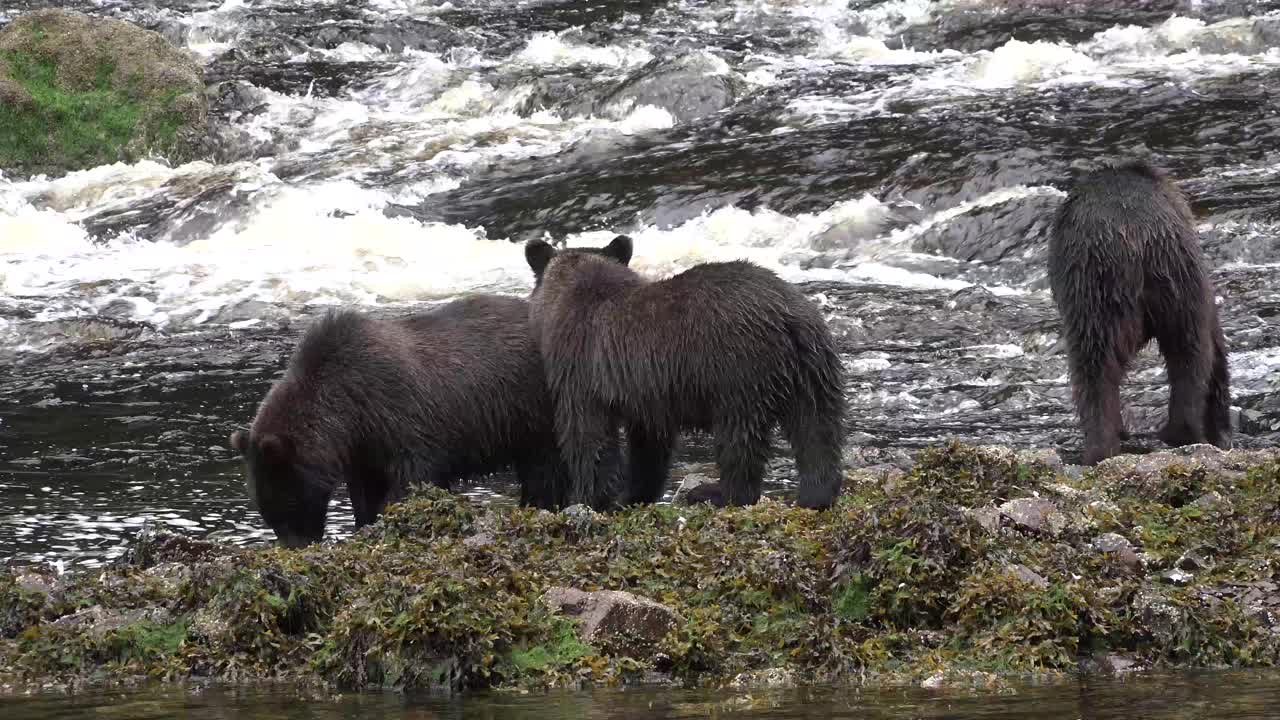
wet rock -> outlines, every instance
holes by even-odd
[[[1131,542],[1123,536],[1116,533],[1105,533],[1095,538],[1092,544],[1093,549],[1101,553],[1110,554],[1123,566],[1132,570],[1141,567],[1143,563]]]
[[[94,606],[59,618],[53,622],[52,626],[74,632],[82,636],[99,638],[112,631],[143,622],[162,625],[172,622],[172,615],[167,609],[159,607],[130,610],[107,609],[100,606]]]
[[[220,83],[210,88],[207,93],[210,98],[210,113],[231,120],[257,115],[267,109],[269,103],[265,92],[247,81],[233,80]]]
[[[1065,518],[1053,502],[1042,498],[1029,497],[1031,498],[1020,498],[1008,501],[999,507],[1002,516],[1008,518],[1012,524],[1023,530],[1040,533],[1057,534],[1066,525]]]
[[[1209,512],[1229,512],[1232,506],[1230,500],[1217,491],[1209,491],[1192,502],[1190,506]]]
[[[201,67],[192,56],[168,43],[161,35],[120,20],[92,17],[67,10],[51,9],[25,13],[0,30],[0,79],[6,80],[7,94],[22,100],[14,85],[21,87],[32,99],[12,105],[18,112],[5,118],[2,123],[47,128],[47,137],[30,137],[0,146],[0,167],[27,172],[63,172],[121,161],[133,162],[155,151],[175,163],[193,159],[204,152],[208,121],[208,109]],[[53,67],[51,81],[36,70],[41,63]],[[80,106],[79,112],[68,113],[59,109],[69,103]],[[121,117],[136,117],[125,127]],[[121,109],[133,111],[122,116]]]
[[[1000,526],[1002,514],[1000,510],[993,506],[989,506],[979,508],[969,509],[965,511],[967,515],[975,520],[983,529],[992,534],[998,533]]]
[[[1048,581],[1042,576],[1024,565],[1018,564],[1010,564],[1005,569],[1007,574],[1027,584],[1037,588],[1044,588],[1048,587]]]
[[[986,288],[978,285],[974,285],[957,291],[950,296],[947,301],[947,308],[971,311],[985,311],[999,306],[1004,303],[1000,298]]]
[[[811,249],[821,252],[837,250],[854,251],[865,242],[879,237],[890,231],[906,226],[919,218],[912,218],[907,211],[881,204],[877,204],[853,216],[839,221],[813,236],[809,242]],[[826,268],[838,258],[828,257]]]
[[[913,249],[920,253],[937,254],[963,261],[999,265],[1010,274],[1005,277],[1025,282],[1035,273],[1040,273],[1047,248],[1049,224],[1061,199],[1056,193],[1014,198],[998,204],[975,207],[924,231],[914,240]],[[993,295],[989,302],[997,305],[1000,300]]]
[[[850,485],[871,484],[878,486],[887,495],[892,495],[897,492],[901,481],[906,475],[905,471],[896,465],[888,463],[879,463],[877,464],[852,470],[847,475],[847,481]]]
[[[945,675],[941,672],[937,672],[927,678],[920,683],[921,688],[926,689],[940,689],[945,685],[946,679]]]
[[[677,618],[671,609],[659,603],[627,592],[607,591],[585,592],[574,588],[552,587],[542,595],[541,602],[551,609],[579,619],[578,634],[584,642],[602,647],[650,650],[655,647],[676,627]]]
[[[1163,581],[1180,586],[1186,585],[1191,582],[1194,578],[1193,574],[1177,568],[1173,568],[1165,571],[1159,574],[1159,578]]]
[[[192,564],[213,561],[236,553],[237,549],[204,540],[188,537],[171,531],[157,523],[147,523],[139,532],[136,539],[117,562],[121,564],[142,569],[152,568],[163,563],[175,563]]]
[[[1168,477],[1169,472],[1200,472],[1227,482],[1234,482],[1242,478],[1249,467],[1262,464],[1280,455],[1274,450],[1249,450],[1241,449],[1225,451],[1209,444],[1197,444],[1140,455],[1120,455],[1109,458],[1095,465],[1094,473],[1104,486],[1122,493],[1133,493],[1148,499],[1163,498],[1170,492]],[[1194,498],[1185,498],[1189,503]],[[1199,499],[1203,494],[1194,497]]]
[[[1213,565],[1212,561],[1203,554],[1193,550],[1188,550],[1181,555],[1174,563],[1176,569],[1191,573],[1210,569]]]
[[[718,480],[701,473],[689,473],[684,477],[673,495],[672,501],[673,505],[691,505],[701,502],[710,502],[710,496],[719,494]]]
[[[1134,656],[1123,653],[1100,652],[1095,654],[1089,658],[1087,663],[1082,663],[1084,671],[1112,675],[1120,675],[1136,671],[1141,669],[1141,664]]]
[[[797,675],[793,670],[786,668],[771,668],[763,670],[740,673],[730,682],[730,687],[741,690],[760,688],[775,689],[789,688],[797,685]]]
[[[657,58],[640,68],[597,104],[598,112],[617,118],[625,116],[639,106],[654,106],[667,110],[678,123],[687,123],[733,105],[737,92],[736,84],[723,60],[705,53],[696,52],[669,58]]]

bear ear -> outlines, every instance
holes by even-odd
[[[229,437],[229,444],[232,449],[243,455],[247,454],[248,446],[248,442],[247,433],[240,430],[234,430]]]
[[[264,460],[270,464],[282,464],[292,461],[294,450],[293,442],[288,436],[273,434],[263,434],[257,443]]]
[[[615,260],[620,264],[626,266],[632,257],[633,249],[633,244],[631,238],[625,235],[617,235],[606,247],[602,249],[602,254]]]
[[[541,277],[547,266],[556,253],[553,247],[544,241],[540,240],[536,240],[528,243],[525,248],[525,254],[527,262],[537,277]]]

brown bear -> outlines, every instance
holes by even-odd
[[[627,266],[633,249],[629,238],[621,235],[603,250],[555,249],[540,240],[526,245],[526,258],[537,279],[530,306],[531,331],[539,346],[555,408],[555,423],[571,480],[569,503],[597,495],[602,476],[598,461],[616,427],[624,426],[628,440],[630,503],[655,502],[665,490],[674,442],[681,430],[708,430],[714,437],[721,482],[711,499],[730,505],[752,504],[759,500],[772,429],[780,424],[794,451],[799,479],[798,505],[822,509],[834,503],[842,484],[843,369],[833,339],[819,309],[796,288],[768,270],[744,261],[706,263],[664,280],[648,282]]]
[[[1219,323],[1214,293],[1187,199],[1163,171],[1141,160],[1111,164],[1079,179],[1057,212],[1049,239],[1048,275],[1052,294],[1062,322],[1075,404],[1085,433],[1083,462],[1089,466],[1120,452],[1120,440],[1127,436],[1121,417],[1120,386],[1133,356],[1154,337],[1165,361],[1170,389],[1167,421],[1158,436],[1169,446],[1208,442],[1226,450],[1231,447],[1229,376],[1225,339]]]
[[[354,311],[333,311],[309,327],[290,360],[285,376],[268,391],[249,432],[235,431],[229,442],[244,458],[250,495],[264,519],[285,546],[296,547],[322,539],[330,496],[341,482],[348,486],[357,526],[372,523],[389,503],[402,499],[411,483],[431,483],[447,489],[455,479],[488,473],[513,464],[521,484],[521,504],[550,509],[566,506],[567,472],[557,447],[552,408],[537,347],[528,330],[528,301],[513,297],[478,295],[453,301],[431,311],[391,320],[376,319]],[[579,498],[598,510],[613,507],[612,471],[607,469],[599,493]],[[603,452],[609,469],[621,464],[617,443],[605,442]]]

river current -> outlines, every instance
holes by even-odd
[[[8,0],[0,10],[0,24],[30,7],[60,6],[137,22],[195,53],[204,62],[215,120],[210,160],[171,167],[158,160],[99,167],[57,178],[0,176],[0,558],[88,567],[115,558],[142,525],[152,521],[230,542],[257,543],[270,535],[247,503],[239,465],[225,438],[248,421],[308,321],[336,304],[395,316],[475,290],[527,294],[532,282],[518,242],[543,236],[591,245],[624,231],[635,239],[635,268],[657,278],[708,260],[750,258],[797,282],[826,309],[849,371],[848,461],[852,466],[905,461],[910,450],[949,439],[1057,450],[1069,463],[1080,456],[1058,327],[1045,279],[1046,229],[1074,174],[1112,156],[1141,154],[1168,168],[1193,199],[1229,342],[1237,446],[1269,446],[1280,436],[1280,109],[1280,2],[1143,0],[1123,3],[1010,0],[891,1],[693,0],[526,1],[484,0]],[[1154,346],[1136,364],[1123,391],[1135,450],[1153,449],[1168,393]],[[466,486],[467,494],[511,503],[514,479],[505,474]],[[673,475],[709,469],[706,442],[691,437]],[[781,455],[771,469],[769,492],[787,492],[792,464]],[[349,508],[338,498],[329,534],[350,532]]]

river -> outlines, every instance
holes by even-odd
[[[1023,0],[816,0],[644,0],[508,2],[504,0],[74,0],[9,0],[0,11],[0,24],[25,9],[54,5],[122,18],[155,30],[201,57],[213,95],[215,138],[211,160],[171,168],[157,161],[99,167],[55,179],[0,177],[0,428],[0,557],[24,563],[93,567],[116,557],[143,524],[154,521],[228,542],[261,543],[270,535],[246,502],[240,468],[225,438],[247,423],[307,321],[335,304],[393,316],[472,291],[527,293],[532,281],[517,241],[544,235],[586,245],[625,231],[635,237],[637,269],[656,278],[711,259],[750,258],[797,282],[826,309],[849,371],[849,464],[903,462],[911,450],[948,439],[1054,449],[1073,462],[1080,448],[1044,264],[1048,219],[1076,171],[1107,155],[1144,152],[1171,170],[1193,198],[1229,341],[1238,447],[1269,446],[1280,436],[1280,218],[1274,198],[1280,186],[1280,2],[1195,2],[1075,3]],[[1124,390],[1135,450],[1151,449],[1167,396],[1159,356],[1147,349]],[[513,478],[506,473],[463,488],[468,494],[511,503]],[[680,451],[677,478],[711,459],[696,437]],[[791,463],[782,456],[771,467],[768,492],[787,492]],[[340,496],[329,534],[350,532],[349,510]]]
[[[279,720],[327,720],[401,718],[429,720],[639,720],[674,720],[678,718],[711,717],[763,720],[912,718],[922,720],[991,720],[1036,717],[1045,720],[1126,720],[1132,718],[1249,720],[1274,717],[1277,677],[1274,673],[1204,672],[1010,687],[996,695],[962,690],[885,689],[879,690],[816,688],[782,691],[760,690],[748,694],[691,690],[637,689],[522,695],[492,693],[463,699],[381,693],[322,696],[272,687],[141,690],[81,694],[70,698],[56,694],[0,699],[6,717],[15,720],[137,719],[180,717],[195,720],[222,720],[245,717]]]

